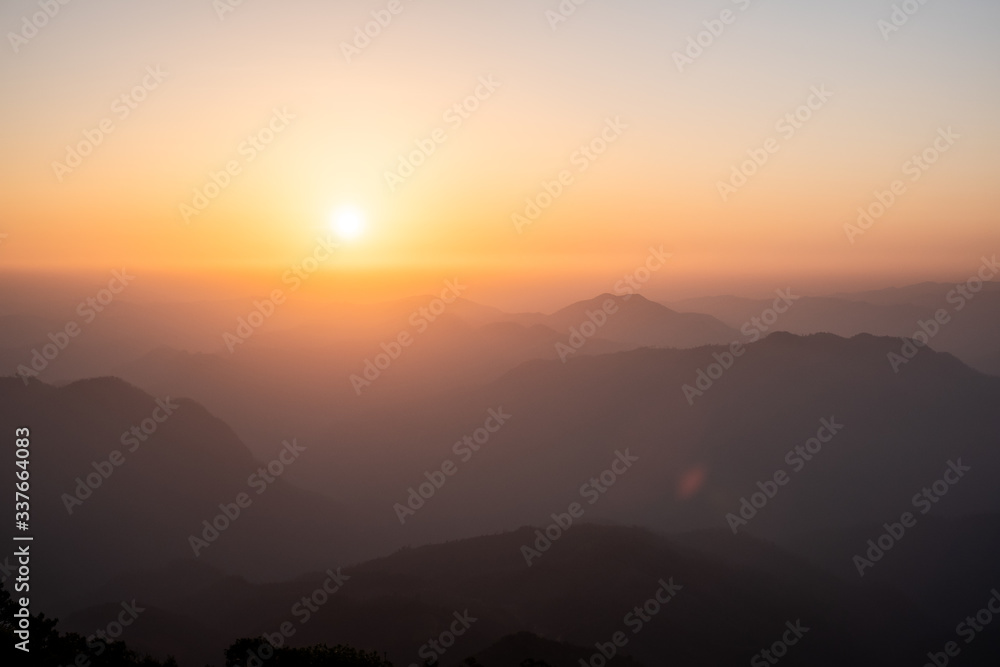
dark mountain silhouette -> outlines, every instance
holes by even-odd
[[[918,319],[926,315],[927,309],[915,304],[875,304],[843,298],[801,296],[774,324],[774,329],[802,335],[825,332],[847,337],[865,333],[876,335],[911,335]],[[754,317],[760,317],[762,312],[771,307],[774,299],[752,299],[728,296],[689,299],[672,303],[674,307],[687,312],[705,313],[717,318],[735,329],[739,329]]]
[[[295,602],[321,587],[326,574],[314,574],[281,583],[216,587],[193,586],[189,595],[176,597],[148,576],[136,594],[165,610],[187,615],[219,634],[222,648],[226,632],[248,637],[273,632],[286,621],[295,629],[290,646],[345,643],[367,650],[385,650],[393,664],[420,663],[421,648],[447,630],[458,615],[474,620],[439,659],[443,665],[456,665],[472,655],[483,665],[505,664],[519,654],[557,664],[593,655],[619,631],[629,639],[621,653],[642,664],[708,665],[746,661],[781,637],[789,622],[810,628],[796,650],[798,664],[833,665],[840,664],[879,665],[919,659],[925,641],[931,644],[947,636],[894,592],[842,581],[764,543],[744,536],[735,537],[718,532],[709,539],[669,538],[634,528],[579,525],[568,530],[529,568],[520,549],[538,538],[534,528],[412,549],[344,569],[344,587],[306,619],[289,611]],[[643,618],[634,611],[655,597],[665,584],[677,587],[669,601]],[[142,650],[156,650],[140,641]]]
[[[606,323],[598,328],[598,336],[639,347],[660,347],[687,348],[710,344],[727,344],[738,337],[737,332],[711,316],[676,311],[649,300],[638,294],[619,296],[603,294],[591,299],[572,304],[546,317],[545,324],[558,331],[567,332],[573,327],[580,328],[583,323],[590,321],[588,314],[601,311],[608,300],[612,301],[617,311],[607,317]]]
[[[792,480],[744,529],[795,550],[809,544],[816,523],[838,529],[899,516],[917,491],[940,478],[949,460],[960,458],[974,466],[970,477],[933,510],[949,516],[1000,510],[1000,499],[986,480],[1000,469],[995,439],[1000,381],[972,371],[950,356],[924,350],[895,374],[885,355],[899,350],[900,340],[862,336],[847,340],[824,334],[803,338],[780,333],[750,346],[702,396],[684,394],[727,348],[644,350],[574,359],[567,363],[540,360],[524,364],[498,380],[460,393],[413,398],[404,409],[377,401],[357,408],[354,416],[337,414],[302,425],[303,441],[312,442],[307,466],[290,469],[287,478],[329,496],[358,523],[368,526],[355,554],[367,557],[394,545],[452,539],[541,521],[581,497],[579,488],[612,464],[618,450],[628,449],[642,462],[587,510],[587,518],[637,523],[671,531],[728,526],[727,517],[780,469]],[[402,526],[394,509],[448,459],[459,465],[459,471]],[[453,444],[482,425],[488,409],[502,408],[512,419],[466,462],[454,452]],[[824,418],[845,424],[832,443],[795,473],[785,457],[815,435]],[[119,425],[110,442],[140,416]],[[259,399],[259,410],[267,410],[266,394]],[[517,494],[509,492],[512,479],[517,479]],[[89,459],[73,475],[88,471]]]
[[[924,349],[895,374],[886,355],[900,351],[901,340],[866,336],[844,339],[829,335],[801,337],[778,333],[750,346],[702,395],[685,396],[684,386],[698,387],[700,375],[728,349],[643,350],[575,359],[527,362],[495,382],[442,399],[412,401],[404,411],[373,404],[353,418],[332,419],[313,464],[296,479],[312,488],[330,488],[357,502],[354,506],[369,524],[406,543],[437,541],[538,522],[582,497],[578,489],[611,465],[618,450],[629,449],[641,462],[587,510],[587,517],[642,524],[669,531],[728,526],[726,517],[781,469],[791,480],[745,529],[790,547],[805,542],[814,525],[844,527],[876,519],[898,517],[918,491],[940,478],[950,460],[970,461],[974,471],[933,512],[955,517],[970,512],[1000,511],[1000,499],[987,480],[1000,470],[995,434],[999,426],[1000,380],[970,370],[951,356]],[[402,526],[393,509],[447,459],[456,463],[460,470]],[[453,451],[455,442],[481,426],[488,410],[500,407],[513,417],[466,462]],[[830,443],[808,461],[795,453],[830,419],[844,426]],[[510,480],[517,479],[517,493],[510,492]],[[390,455],[396,463],[389,468],[382,464]]]
[[[3,377],[0,381],[0,424],[8,432],[25,425],[31,428],[33,497],[32,517],[38,539],[50,545],[33,562],[37,573],[49,584],[37,595],[40,606],[56,613],[88,599],[90,590],[114,574],[147,567],[194,555],[189,536],[203,533],[203,522],[221,514],[220,504],[233,504],[239,493],[246,493],[252,501],[216,540],[200,551],[200,558],[233,571],[256,575],[274,574],[327,562],[332,554],[347,555],[352,545],[340,537],[349,522],[343,511],[321,496],[295,488],[279,475],[266,484],[248,481],[267,461],[256,461],[228,427],[191,400],[171,400],[173,413],[158,424],[150,416],[166,414],[153,397],[113,377],[82,381],[58,389],[35,381],[26,386],[18,379]],[[156,429],[143,443],[129,432],[145,422]],[[275,441],[272,457],[277,457],[283,445]],[[303,548],[289,551],[283,544],[298,543]],[[308,448],[300,465],[308,465]]]
[[[865,334],[905,337],[912,337],[919,332],[932,332],[930,346],[934,349],[951,353],[981,371],[997,374],[998,340],[1000,336],[1000,289],[996,283],[984,283],[981,291],[975,293],[958,291],[955,285],[926,283],[910,287],[834,297],[802,297],[774,323],[773,329],[797,334],[830,333],[846,337]],[[760,300],[731,297],[713,297],[685,300],[671,304],[679,309],[708,314],[738,329],[770,306],[772,300]],[[948,319],[938,326],[934,320],[938,312],[943,312]]]
[[[58,385],[0,378],[0,429],[32,428],[32,520],[42,549],[33,561],[38,606],[64,618],[64,628],[86,635],[112,620],[115,606],[132,599],[148,610],[126,638],[131,648],[197,665],[220,660],[225,647],[293,622],[295,647],[345,644],[387,653],[397,664],[422,664],[421,649],[466,611],[477,619],[440,661],[580,663],[623,628],[625,614],[671,577],[690,582],[657,618],[671,623],[629,638],[627,657],[641,664],[718,664],[751,659],[799,619],[811,629],[787,664],[915,664],[954,637],[955,623],[983,606],[992,588],[1000,536],[999,378],[981,374],[938,346],[995,359],[997,338],[989,340],[998,292],[985,290],[923,349],[895,336],[774,333],[734,351],[729,342],[746,337],[712,316],[679,313],[640,297],[598,297],[550,315],[510,314],[462,300],[433,323],[359,396],[348,380],[401,332],[419,299],[372,308],[363,324],[335,326],[294,316],[254,334],[236,353],[180,348],[204,333],[151,335],[148,325],[124,326],[143,309],[122,308],[119,332],[93,328],[64,371],[111,366],[138,387],[109,376]],[[807,330],[818,322],[892,332],[942,294],[937,286],[916,286],[902,304],[803,298],[778,322]],[[536,531],[560,520],[575,501],[583,513],[529,568],[520,547],[538,540]],[[194,559],[190,542],[243,491],[253,502]],[[260,495],[248,481],[293,438],[307,449]],[[907,511],[917,522],[859,577],[856,561]],[[349,580],[301,625],[293,609],[343,566]],[[33,331],[57,319],[0,319],[6,353],[30,344]],[[563,363],[556,346],[588,320],[596,333]],[[996,641],[984,636],[956,664],[996,652]],[[504,422],[472,448],[468,441],[489,418]],[[741,315],[762,307],[761,301],[723,304]],[[161,423],[150,418],[169,396],[172,414]],[[605,319],[592,316],[610,298],[620,307]],[[925,515],[917,502],[925,488],[937,491]],[[156,431],[137,441],[144,422]]]

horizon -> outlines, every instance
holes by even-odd
[[[799,296],[815,298],[843,298],[873,292],[900,290],[930,284],[945,286],[964,284],[990,254],[983,255],[965,274],[929,276],[920,280],[891,282],[875,280],[839,281],[831,284],[792,277],[772,282],[764,281],[752,288],[732,286],[730,290],[667,285],[671,279],[656,276],[636,290],[636,294],[654,302],[669,306],[700,299],[727,298],[762,300],[773,294],[776,289],[792,289]],[[175,304],[217,302],[261,298],[281,283],[278,273],[262,271],[251,274],[241,273],[240,284],[234,285],[235,278],[221,279],[217,276],[197,273],[169,274],[158,272],[146,274],[118,298],[122,302]],[[504,288],[495,282],[470,286],[461,299],[509,313],[550,313],[572,304],[593,299],[604,294],[614,294],[614,283],[601,284],[594,278],[592,290],[580,285],[581,281],[566,280],[566,286],[543,297],[526,298],[518,286]],[[457,280],[455,276],[427,276],[422,282],[427,288],[395,288],[366,291],[345,290],[334,272],[320,270],[297,291],[296,298],[304,308],[325,305],[368,306],[389,305],[413,299],[432,297],[435,289],[445,280]],[[0,270],[0,276],[7,275],[9,285],[16,281],[41,282],[41,286],[25,287],[21,302],[41,300],[74,301],[74,294],[85,294],[105,283],[113,270],[72,272]],[[0,295],[0,311],[12,309],[17,299]],[[622,275],[612,274],[616,282]]]
[[[795,277],[802,291],[830,293],[960,278],[986,249],[1000,248],[993,190],[1000,139],[991,111],[1000,107],[999,67],[988,27],[1000,20],[1000,7],[972,0],[922,7],[899,26],[885,27],[893,12],[862,1],[804,8],[789,0],[664,7],[645,0],[614,7],[588,2],[566,16],[526,1],[452,8],[402,4],[363,49],[347,48],[380,9],[301,2],[222,4],[185,0],[166,10],[113,3],[82,10],[68,3],[33,31],[17,2],[0,8],[0,25],[18,26],[0,66],[18,102],[2,109],[7,146],[0,167],[4,181],[1,257],[5,269],[103,271],[124,265],[182,283],[205,278],[249,286],[302,261],[324,235],[341,243],[327,263],[329,293],[370,299],[415,292],[407,287],[458,276],[480,286],[483,302],[512,305],[519,290],[550,306],[615,279],[653,244],[673,253],[670,269],[653,282],[661,298],[766,293]],[[796,49],[798,62],[787,63],[783,49]],[[510,42],[522,44],[517,54],[500,47]]]

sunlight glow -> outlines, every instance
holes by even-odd
[[[346,241],[358,239],[364,232],[366,226],[364,216],[360,210],[354,207],[345,207],[340,209],[333,215],[332,222],[333,231],[342,239]]]

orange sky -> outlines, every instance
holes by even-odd
[[[1000,250],[997,177],[1000,44],[990,28],[1000,20],[1000,6],[971,0],[928,4],[885,40],[878,23],[891,15],[889,4],[854,0],[822,6],[784,0],[693,3],[671,9],[651,0],[588,3],[553,29],[545,12],[559,6],[553,2],[399,3],[401,9],[349,63],[342,46],[391,3],[247,2],[220,17],[209,0],[191,0],[156,6],[129,2],[69,3],[27,39],[37,4],[16,0],[0,9],[8,43],[0,61],[6,91],[2,114],[0,257],[4,270],[107,270],[124,265],[160,278],[178,272],[241,279],[251,271],[261,285],[307,256],[342,206],[354,206],[365,218],[366,231],[325,264],[315,285],[345,299],[412,293],[459,275],[480,288],[468,297],[510,307],[552,304],[603,289],[643,260],[648,245],[664,245],[675,257],[649,288],[668,296],[765,291],[794,279],[816,291],[963,277],[983,253]],[[898,179],[906,188],[884,215],[851,244],[844,228]],[[682,72],[674,56],[725,11],[732,20]],[[744,161],[770,147],[766,162],[724,201],[718,188]],[[947,128],[960,136],[924,171],[907,164]],[[182,207],[229,167],[218,193],[197,216]],[[546,189],[559,194],[529,225],[511,219]],[[403,182],[385,175],[422,144],[426,157]],[[792,129],[778,121],[797,110],[804,119]],[[86,156],[67,162],[67,147],[81,145]],[[588,157],[580,149],[590,143],[601,154]]]

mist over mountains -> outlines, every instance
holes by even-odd
[[[290,309],[251,334],[233,353],[219,348],[220,332],[233,330],[243,304],[115,304],[62,348],[59,318],[10,310],[0,320],[0,357],[13,371],[50,343],[59,349],[43,370],[0,379],[0,422],[9,431],[28,423],[32,430],[34,495],[36,604],[84,636],[107,623],[124,600],[144,609],[125,641],[161,659],[173,654],[184,665],[217,664],[225,648],[241,637],[275,636],[285,622],[287,645],[345,644],[384,652],[394,664],[459,663],[472,656],[483,665],[519,665],[528,659],[573,666],[598,654],[615,665],[702,664],[750,660],[786,637],[789,664],[914,664],[955,638],[954,626],[989,600],[1000,542],[1000,449],[1000,378],[988,373],[989,336],[1000,312],[992,284],[924,344],[910,336],[933,318],[943,286],[923,285],[889,294],[800,297],[786,290],[762,301],[718,297],[665,306],[636,295],[600,295],[550,314],[510,314],[458,298],[434,316],[431,297],[373,307],[338,307],[308,318]],[[956,663],[974,665],[998,649],[987,629]],[[444,653],[427,647],[454,623],[463,630]],[[179,330],[160,324],[180,317],[199,323]]]

